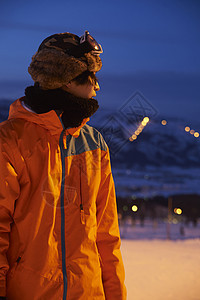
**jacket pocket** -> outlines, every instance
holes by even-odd
[[[62,270],[57,274],[57,278],[48,278],[35,271],[23,265],[25,264],[20,262],[15,271],[13,276],[7,278],[7,299],[24,300],[28,300],[32,299],[37,300],[41,299],[42,300],[50,299],[63,300],[63,291],[62,287],[63,285]]]

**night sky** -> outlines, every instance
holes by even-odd
[[[42,40],[51,34],[68,31],[81,36],[87,29],[103,47],[104,52],[101,56],[103,63],[102,70],[98,73],[101,89],[97,98],[103,107],[116,108],[120,107],[129,96],[137,90],[141,92],[147,98],[160,114],[168,116],[182,117],[195,122],[199,120],[198,116],[200,109],[200,61],[199,57],[200,49],[200,1],[176,1],[149,0],[133,1],[52,1],[25,1],[21,0],[15,1],[6,0],[0,2],[0,26],[1,30],[0,53],[0,98],[14,99],[23,96],[25,87],[32,82],[27,70],[31,57],[36,51]]]

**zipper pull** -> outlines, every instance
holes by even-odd
[[[80,206],[80,214],[81,220],[81,224],[85,224],[85,214],[83,209],[83,205],[81,203]]]
[[[20,262],[21,258],[21,256],[19,256],[16,261],[18,264]]]

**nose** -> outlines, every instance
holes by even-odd
[[[94,87],[95,91],[99,91],[100,89],[99,83],[97,82],[96,82]]]

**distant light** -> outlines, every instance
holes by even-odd
[[[179,215],[182,214],[182,210],[179,208],[178,208],[176,213]]]
[[[194,135],[195,137],[199,137],[199,133],[197,132],[195,132]]]
[[[149,118],[148,117],[144,117],[143,120],[146,124],[147,123],[149,122]]]
[[[135,135],[139,135],[140,133],[139,129],[138,131],[137,129],[135,132]]]
[[[186,126],[185,129],[186,132],[189,132],[190,131],[190,127]]]
[[[122,218],[122,214],[120,213],[118,213],[118,219],[121,220]]]
[[[190,134],[193,135],[195,132],[195,130],[190,130]]]
[[[182,210],[179,208],[175,208],[174,211],[176,214],[181,215],[182,214]]]
[[[178,224],[178,220],[177,219],[173,219],[172,222],[174,224]]]
[[[135,141],[133,140],[137,139],[137,135],[133,134],[129,139],[131,141]]]
[[[167,121],[166,120],[162,120],[161,123],[161,124],[165,126],[167,123]]]
[[[144,117],[142,121],[138,127],[135,131],[133,135],[130,137],[129,138],[129,139],[131,142],[136,139],[137,139],[137,136],[141,133],[143,129],[147,124],[149,122],[149,118],[148,117]]]
[[[123,207],[123,211],[127,211],[128,210],[128,206],[124,205]]]
[[[132,211],[135,212],[138,210],[138,207],[135,205],[132,206]]]
[[[146,124],[146,121],[142,120],[144,121],[141,122],[142,126],[146,126],[147,122]]]

